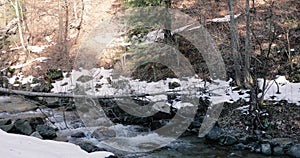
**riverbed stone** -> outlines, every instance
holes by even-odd
[[[96,129],[92,134],[92,138],[93,137],[99,140],[104,140],[109,138],[116,137],[116,132],[114,130],[107,128],[98,128],[100,129]]]
[[[14,124],[9,124],[7,125],[1,125],[0,128],[2,130],[9,133],[10,132],[12,132],[14,127]]]
[[[30,122],[30,120],[26,119],[17,119],[14,124],[16,132],[15,130],[15,133],[18,133],[28,135],[32,134],[34,131],[35,130],[31,127]]]
[[[43,139],[43,137],[36,131],[34,132],[29,136],[35,137],[41,139]]]
[[[79,146],[81,146],[79,147],[89,153],[99,151],[107,151],[104,149],[100,148],[89,142],[83,141],[84,142],[75,143]]]
[[[230,135],[222,135],[220,138],[220,143],[224,145],[232,145],[236,143],[237,141],[237,140],[234,136]]]
[[[271,145],[267,143],[265,144],[261,144],[261,152],[266,155],[271,155],[272,153]]]
[[[76,138],[82,138],[86,136],[84,133],[85,132],[78,132],[71,134],[71,137]]]
[[[12,120],[10,119],[0,119],[0,126],[5,125],[11,124],[12,122]]]
[[[251,148],[249,146],[242,143],[239,143],[235,145],[235,148],[239,150],[247,150]]]
[[[275,138],[270,141],[271,146],[279,146],[283,148],[283,149],[287,149],[291,147],[293,144],[293,140],[292,140],[289,138]]]
[[[214,126],[206,136],[208,139],[213,140],[218,140],[221,136],[221,128],[217,126]]]
[[[273,149],[273,154],[276,155],[284,155],[284,151],[283,147],[279,146],[275,146]]]
[[[294,144],[296,145],[292,146],[288,152],[288,155],[292,156],[290,157],[300,158],[300,144]]]
[[[56,132],[56,130],[54,128],[47,125],[39,125],[36,127],[36,131],[38,131],[38,132],[43,138],[44,139],[52,139],[56,137],[57,137]]]
[[[11,132],[14,126],[11,119],[1,119],[0,122],[0,129],[1,129],[6,132]]]

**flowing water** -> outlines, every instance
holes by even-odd
[[[161,136],[155,133],[151,133],[147,128],[134,125],[111,124],[108,126],[99,126],[91,128],[84,127],[83,123],[74,111],[64,111],[61,109],[40,108],[40,109],[23,112],[19,112],[14,114],[10,114],[5,112],[0,112],[0,118],[15,118],[21,115],[23,118],[36,116],[47,115],[47,119],[56,127],[60,130],[57,131],[58,138],[55,140],[66,141],[76,144],[83,142],[88,142],[102,149],[110,151],[114,153],[119,157],[132,158],[165,158],[176,157],[187,158],[202,157],[206,158],[241,157],[247,158],[258,157],[268,157],[261,154],[252,153],[248,151],[240,151],[234,150],[230,147],[219,146],[206,143],[205,140],[195,136],[183,136],[177,139],[174,139]],[[101,128],[109,130],[116,134],[111,137],[108,137],[101,141],[94,138],[92,134],[94,131]],[[85,137],[81,138],[75,138],[70,136],[77,132],[85,132]],[[96,121],[102,124],[105,124],[105,119],[98,118]],[[142,149],[145,151],[150,148],[150,152],[136,152]],[[151,149],[155,148],[155,150]]]

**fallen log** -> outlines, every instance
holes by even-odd
[[[154,96],[156,95],[167,94],[172,93],[179,92],[179,90],[168,91],[164,92],[148,94],[140,94],[122,95],[107,95],[103,96],[91,95],[78,94],[64,93],[53,93],[35,92],[25,91],[17,90],[13,90],[4,88],[0,88],[0,93],[10,94],[21,95],[31,97],[47,97],[66,98],[83,98],[102,99],[106,99],[119,98],[138,97]]]
[[[55,93],[35,92],[18,90],[14,90],[0,87],[0,93],[10,94],[19,95],[30,97],[45,97],[64,98],[81,98],[100,99],[110,99],[117,98],[142,97],[150,96],[163,95],[172,94],[176,93],[180,95],[191,95],[192,93],[192,91],[180,90],[174,90],[162,92],[146,94],[145,93],[137,94],[131,94],[125,95],[127,94],[119,95],[107,95],[103,96],[93,95],[82,94],[66,93]],[[205,91],[215,96],[220,96],[220,94],[213,93],[212,91],[219,89],[225,88],[226,87],[222,87],[214,89]]]

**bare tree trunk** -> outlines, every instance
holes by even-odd
[[[240,61],[241,63],[241,57],[238,51],[239,49],[238,39],[237,30],[235,25],[234,16],[234,12],[232,2],[231,0],[228,0],[228,4],[230,13],[230,26],[231,44],[231,50],[233,54],[234,62],[235,75],[235,79],[237,86],[240,86],[241,84],[241,66]]]
[[[164,39],[165,39],[167,43],[169,43],[173,44],[174,40],[174,39],[171,33],[171,26],[172,24],[171,20],[171,16],[168,9],[172,8],[171,7],[171,0],[165,0],[166,16],[165,15],[166,19],[164,26],[165,27],[164,32]]]
[[[22,26],[22,16],[23,12],[20,12],[21,8],[20,10],[21,7],[19,3],[19,0],[15,0],[15,2],[14,2],[10,0],[9,1],[15,10],[15,12],[17,19],[18,23],[17,21],[19,35],[21,44],[24,51],[27,52],[27,47],[24,41]]]
[[[250,88],[253,84],[253,80],[251,75],[249,71],[250,69],[251,51],[250,38],[250,13],[249,0],[246,0],[246,30],[245,47],[245,52],[244,57],[245,57],[244,74],[244,86],[245,84],[246,88]]]
[[[59,27],[58,32],[57,42],[59,47],[61,47],[61,46],[63,42],[63,16],[61,2],[60,0],[58,1],[59,13],[59,25],[58,23]]]

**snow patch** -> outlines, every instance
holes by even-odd
[[[0,131],[0,153],[6,157],[11,158],[41,158],[39,157],[48,158],[71,158],[69,157],[76,158],[104,158],[114,154],[109,152],[103,151],[88,153],[83,150],[78,146],[68,143],[64,142],[60,142],[49,140],[43,140],[33,137],[21,135],[13,134],[9,134],[1,130]]]

